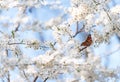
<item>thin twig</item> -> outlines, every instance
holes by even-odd
[[[85,24],[83,24],[83,27],[79,30],[78,31],[79,25],[77,21],[76,31],[75,35],[72,36],[75,37],[76,37],[76,35],[83,31],[83,30],[85,26]]]
[[[26,44],[24,43],[8,43],[8,45],[12,45],[19,44]]]
[[[5,49],[6,56],[8,56],[8,49]]]
[[[79,52],[80,52],[87,48],[87,46],[85,46],[85,47],[79,50]]]
[[[28,77],[26,75],[24,70],[23,69],[23,73],[26,79],[28,80]]]
[[[46,79],[42,82],[46,82],[47,81],[49,77],[45,78]]]
[[[18,23],[18,24],[14,31],[17,32],[20,26],[20,23]]]
[[[97,5],[101,4],[99,3],[94,0],[92,1]]]
[[[17,65],[19,64],[13,65],[10,66],[14,66],[19,67],[19,65],[23,65],[26,66],[31,65],[35,65],[35,63],[30,63],[32,64],[21,64]],[[18,60],[18,62],[19,62],[19,61]]]
[[[104,7],[103,9],[107,15],[110,21],[112,21],[112,20],[109,14]]]
[[[8,79],[7,77],[8,82],[10,82],[10,75],[8,71]]]
[[[37,75],[33,81],[34,82],[36,82],[38,78],[38,77]]]
[[[76,32],[78,32],[79,26],[79,22],[77,20],[76,27]]]

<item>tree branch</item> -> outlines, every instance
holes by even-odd
[[[8,43],[8,45],[12,45],[19,44],[26,44],[24,43]]]
[[[33,81],[34,82],[36,82],[38,78],[38,77],[37,75]]]
[[[23,73],[26,79],[28,80],[28,77],[26,75],[24,70],[23,69]]]
[[[7,81],[10,82],[10,75],[8,71],[8,74]]]
[[[49,77],[45,78],[46,79],[42,82],[46,82],[47,81]]]
[[[17,32],[20,26],[20,23],[18,23],[18,24],[14,31]]]
[[[79,30],[79,25],[77,21],[76,26],[76,31],[75,35],[72,36],[75,37],[76,37],[76,35],[83,31],[83,30],[85,26],[85,24],[83,24],[83,26],[79,31],[78,28]]]
[[[87,48],[87,46],[83,48],[78,51],[80,52]]]

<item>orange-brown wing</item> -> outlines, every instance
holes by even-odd
[[[92,44],[92,40],[91,35],[90,33],[87,38],[81,45],[82,46],[90,46]]]

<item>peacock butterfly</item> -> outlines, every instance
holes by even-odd
[[[86,46],[87,47],[91,45],[93,41],[92,40],[91,34],[89,34],[84,42],[82,42],[81,46]]]

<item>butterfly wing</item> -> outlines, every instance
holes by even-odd
[[[81,45],[82,46],[90,46],[92,44],[92,40],[91,35],[90,33],[87,38]]]

